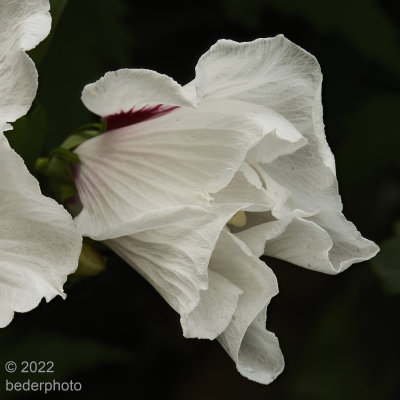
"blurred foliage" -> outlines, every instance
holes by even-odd
[[[388,296],[381,287],[398,294],[400,259],[399,233],[392,237],[393,222],[400,220],[400,171],[398,114],[400,107],[400,77],[399,18],[392,0],[341,0],[321,2],[314,0],[225,0],[193,3],[182,1],[158,3],[123,0],[52,0],[53,24],[51,37],[30,54],[39,64],[39,93],[32,110],[14,124],[14,131],[8,134],[11,144],[23,157],[31,171],[37,157],[47,156],[52,149],[62,144],[69,150],[86,137],[75,128],[98,120],[80,103],[80,94],[84,85],[97,79],[107,71],[125,67],[148,68],[170,75],[182,84],[192,80],[197,58],[221,37],[244,41],[282,33],[316,56],[324,74],[323,99],[327,139],[336,157],[337,173],[345,214],[365,236],[381,245],[381,253],[372,263],[359,265],[336,277],[327,276],[268,259],[278,278],[280,292],[268,307],[268,327],[279,337],[287,366],[283,374],[267,387],[248,381],[237,373],[231,360],[216,342],[183,340],[177,316],[149,284],[112,253],[94,247],[108,257],[107,268],[100,274],[67,286],[68,300],[56,299],[25,315],[17,315],[11,325],[0,332],[1,355],[3,359],[54,360],[61,380],[73,377],[85,386],[81,397],[75,394],[70,398],[153,398],[192,400],[253,399],[289,400],[377,399],[394,400],[400,397],[399,296]],[[36,399],[33,394],[19,393],[18,399]],[[40,182],[46,193],[51,193],[42,175]]]
[[[371,262],[374,270],[381,280],[384,288],[389,294],[400,295],[400,221],[398,221],[395,226],[395,236],[392,237],[382,242],[381,247],[381,251]]]
[[[397,125],[398,115],[400,107],[400,94],[388,92],[381,93],[373,93],[361,100],[346,112],[346,118],[341,127],[347,134],[336,154],[338,175],[345,178],[338,181],[341,187],[361,195],[355,195],[359,197],[358,212],[381,239],[388,236],[395,217],[399,215],[400,207],[400,136]],[[369,201],[363,201],[362,196]]]
[[[399,33],[395,24],[384,11],[377,0],[328,0],[324,1],[316,0],[220,0],[228,17],[249,27],[259,26],[262,22],[261,15],[269,6],[284,15],[305,19],[320,34],[326,35],[332,33],[338,33],[362,55],[374,62],[380,62],[400,77],[400,58]]]
[[[364,185],[375,175],[380,174],[382,170],[386,170],[390,168],[400,168],[400,159],[399,155],[400,143],[400,136],[397,125],[399,109],[400,109],[400,93],[394,93],[387,92],[383,93],[376,93],[368,97],[354,105],[345,122],[346,131],[351,134],[342,145],[339,153],[337,157],[340,161],[338,167],[350,174],[349,180],[360,179]]]
[[[342,290],[335,294],[318,319],[315,329],[306,340],[308,344],[301,353],[298,370],[295,375],[287,399],[310,400],[361,399],[365,400],[388,399],[397,399],[399,394],[400,370],[398,366],[400,355],[400,347],[394,345],[400,336],[400,327],[397,322],[400,300],[382,299],[374,277],[365,270],[362,279],[356,274],[350,274]]]

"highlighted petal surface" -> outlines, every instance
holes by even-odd
[[[0,327],[4,327],[12,320],[14,312],[28,312],[38,305],[43,297],[49,301],[58,294],[64,297],[63,286],[69,274],[76,270],[81,247],[81,237],[76,230],[72,219],[63,207],[53,200],[42,195],[37,181],[28,172],[22,160],[9,146],[3,134],[0,134],[0,169],[2,173],[0,184]]]
[[[277,138],[287,138],[293,146],[286,147],[278,142],[269,143],[270,147],[277,147],[276,157],[262,157],[265,147],[261,144],[250,152],[248,161],[256,167],[260,174],[265,173],[267,189],[271,185],[280,191],[276,194],[277,202],[273,212],[276,217],[280,218],[300,210],[295,215],[304,216],[318,212],[324,205],[329,204],[340,211],[341,207],[340,199],[337,193],[334,159],[325,138],[322,116],[321,89],[322,75],[318,63],[314,57],[282,36],[272,38],[260,39],[245,44],[221,39],[207,52],[201,57],[196,68],[196,86],[199,97],[206,95],[205,99],[228,98],[265,106],[285,117],[280,124],[287,120],[292,129],[281,129],[277,126]],[[307,140],[307,144],[294,142],[296,130]],[[272,136],[263,140],[272,140]]]
[[[265,126],[268,116],[261,108],[252,109],[248,108],[238,115],[237,111],[242,106],[236,102],[209,102],[200,105],[196,110],[182,107],[160,117],[111,131],[87,141],[75,150],[81,161],[75,168],[75,180],[83,207],[81,214],[76,219],[77,225],[83,234],[95,237],[111,227],[120,225],[146,213],[182,205],[200,205],[206,208],[210,199],[208,193],[218,192],[228,184],[243,162],[248,150],[254,146],[274,128],[269,125]]]
[[[308,139],[313,136],[320,151],[325,164],[334,172],[334,160],[325,139],[322,118],[321,91],[322,76],[318,62],[313,56],[281,35],[275,37],[258,39],[251,42],[240,43],[229,40],[220,40],[214,45],[200,59],[196,67],[196,75],[195,84],[197,92],[199,98],[228,98],[265,106],[284,116],[300,133]]]

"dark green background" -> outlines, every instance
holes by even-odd
[[[336,158],[338,180],[346,215],[364,235],[382,246],[381,254],[371,263],[358,264],[337,277],[327,276],[274,260],[266,260],[278,277],[281,293],[273,299],[268,309],[268,328],[277,334],[286,360],[285,371],[273,384],[264,386],[248,381],[236,372],[233,363],[217,342],[186,340],[182,337],[178,315],[167,306],[154,289],[128,266],[110,253],[106,271],[98,276],[67,288],[68,300],[56,299],[25,315],[17,315],[10,326],[0,331],[1,365],[0,398],[42,399],[44,395],[24,395],[4,392],[4,380],[39,379],[34,375],[7,375],[2,366],[6,360],[54,360],[56,374],[42,379],[74,380],[83,383],[82,393],[47,395],[47,399],[69,398],[100,399],[214,399],[363,400],[400,399],[400,325],[399,321],[400,289],[400,229],[395,233],[395,224],[400,218],[400,159],[399,155],[400,77],[399,15],[395,11],[394,2],[371,0],[302,1],[298,0],[229,0],[190,2],[164,2],[116,0],[54,0],[53,5],[54,20],[52,36],[31,54],[39,67],[39,93],[31,112],[17,123],[11,138],[13,146],[22,154],[31,170],[37,157],[46,154],[76,128],[94,120],[79,101],[83,85],[97,79],[107,71],[124,67],[150,68],[169,75],[183,84],[194,78],[194,67],[200,55],[221,37],[244,41],[281,33],[316,56],[324,74],[323,100],[327,139]]]

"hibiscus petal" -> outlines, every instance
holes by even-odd
[[[95,236],[113,226],[117,226],[146,213],[181,205],[198,205],[207,206],[211,197],[207,194],[217,192],[227,185],[241,165],[249,149],[255,145],[274,128],[267,124],[268,116],[263,109],[243,109],[242,104],[235,102],[211,101],[200,105],[198,109],[180,108],[158,118],[114,130],[87,141],[75,150],[82,162],[75,165],[75,180],[83,207],[82,213],[75,219],[79,228],[84,235]]]
[[[327,273],[334,274],[342,271],[354,263],[370,259],[378,252],[378,247],[372,242],[363,238],[351,222],[347,221],[342,213],[342,204],[338,191],[337,180],[331,169],[323,163],[323,158],[316,153],[317,145],[312,146],[313,140],[309,140],[308,146],[297,150],[294,154],[281,157],[271,163],[257,164],[253,165],[263,180],[271,203],[271,211],[273,216],[279,219],[293,218],[295,216],[306,218],[293,219],[287,231],[265,247],[266,254],[283,259],[304,267]],[[297,224],[301,224],[303,228],[299,227],[295,229]]]
[[[283,371],[284,363],[278,341],[274,334],[265,329],[266,321],[266,309],[272,297],[278,293],[278,288],[275,276],[271,270],[251,252],[245,244],[225,229],[221,234],[214,252],[210,261],[210,270],[217,272],[243,291],[240,296],[237,308],[227,329],[219,336],[218,340],[235,362],[238,370],[242,375],[254,381],[267,384],[274,380]]]
[[[275,220],[269,221],[261,223],[257,223],[247,229],[235,233],[235,236],[245,243],[253,253],[255,256],[260,257],[264,254],[266,245],[270,240],[275,239],[284,233],[286,228],[291,223],[291,218],[285,218],[287,219]]]
[[[0,14],[0,54],[3,56],[0,61],[0,126],[5,122],[13,122],[28,111],[36,94],[37,86],[37,72],[34,64],[25,51],[30,50],[49,34],[51,23],[51,18],[49,12],[49,2],[45,0],[25,1],[2,0]]]
[[[256,162],[265,163],[271,162],[283,155],[291,154],[300,148],[306,145],[307,141],[293,125],[281,115],[271,110],[269,110],[267,118],[268,118],[268,125],[273,129],[273,134],[266,135],[260,143],[249,151],[246,157],[247,162],[251,164]]]
[[[268,240],[265,245],[264,254],[277,258],[285,260],[297,265],[322,272],[333,273],[333,268],[329,258],[329,252],[333,245],[332,240],[326,231],[313,222],[302,218],[294,217],[287,225],[281,234],[274,239]]]
[[[266,188],[271,190],[270,195],[273,199],[275,204],[272,209],[273,215],[278,218],[295,215],[304,217],[312,215],[323,209],[327,209],[341,211],[343,207],[339,196],[336,178],[329,168],[324,165],[318,157],[312,150],[310,145],[297,151],[293,154],[282,157],[269,164],[253,164],[265,183]]]
[[[321,191],[323,198],[336,193],[334,159],[325,138],[322,116],[321,92],[322,76],[317,60],[311,55],[279,34],[275,38],[260,39],[247,43],[240,43],[224,40],[219,41],[206,53],[201,57],[196,68],[196,86],[199,98],[206,93],[206,99],[224,97],[262,105],[274,110],[291,123],[296,130],[308,140],[308,144],[296,153],[295,157],[290,156],[275,158],[276,163],[271,163],[272,159],[262,161],[262,167],[270,177],[297,196],[300,188],[300,195],[306,191],[316,198]],[[315,193],[310,186],[304,185],[312,181],[317,188],[322,182],[322,189]],[[293,153],[297,148],[289,148],[280,155]],[[294,186],[284,186],[289,180]],[[321,198],[318,203],[323,203],[325,199]],[[332,193],[326,193],[332,188]],[[309,176],[304,172],[310,172]],[[318,181],[313,180],[317,176]]]
[[[235,235],[245,242],[257,256],[266,255],[281,259],[306,268],[325,273],[334,274],[341,272],[352,264],[370,259],[379,251],[378,247],[372,242],[362,237],[351,222],[347,221],[342,214],[336,214],[322,212],[312,217],[306,218],[293,217],[269,222],[252,227]]]
[[[248,152],[246,159],[249,163],[262,162],[270,162],[283,155],[290,154],[307,144],[307,139],[300,133],[292,123],[281,114],[275,110],[269,107],[265,107],[262,102],[259,103],[255,102],[239,101],[241,110],[236,111],[241,112],[247,110],[262,110],[265,117],[264,123],[265,129],[271,130],[271,134],[265,136],[259,144]],[[196,83],[201,86],[203,82],[203,74],[209,77],[209,74],[200,69],[200,71],[196,79],[185,86],[185,90],[189,93],[193,93]],[[220,100],[219,96],[212,92],[207,94],[206,98],[202,99],[203,102],[208,102],[216,97]],[[211,77],[215,73],[212,71],[213,65],[212,63],[206,69],[211,71]],[[208,89],[206,88],[197,87],[197,91],[201,92]],[[251,64],[252,60],[250,56],[248,62]],[[238,97],[232,96],[227,96],[231,99]],[[202,96],[199,93],[199,103]],[[232,82],[233,86],[235,86],[235,82]],[[217,79],[221,78],[219,74]],[[213,86],[211,81],[210,86]]]
[[[371,258],[377,251],[376,245],[361,236],[350,222],[346,221],[341,213],[342,205],[338,191],[334,158],[326,141],[324,130],[321,96],[322,75],[317,61],[313,56],[280,35],[274,38],[260,39],[247,43],[240,43],[224,40],[219,41],[201,57],[196,68],[196,80],[187,87],[195,87],[199,98],[204,97],[204,101],[211,99],[229,98],[264,106],[274,110],[283,118],[279,121],[282,125],[286,119],[307,141],[307,145],[287,147],[284,151],[279,151],[281,143],[276,143],[278,150],[274,151],[276,157],[251,157],[263,153],[263,141],[273,147],[275,138],[269,135],[250,151],[246,160],[256,169],[263,181],[269,197],[272,215],[279,219],[284,219],[280,228],[289,230],[278,235],[282,239],[277,239],[267,245],[268,254],[278,256],[300,265],[330,273],[336,273],[346,268],[352,263]],[[251,231],[240,233],[240,237],[256,234],[259,240],[247,243],[259,252],[265,242],[278,227],[279,222],[271,222],[262,227],[254,227]],[[294,130],[283,126],[276,131],[279,139],[279,132],[290,133],[295,138]],[[315,250],[314,257],[303,253],[308,245]],[[300,223],[307,234],[303,238],[297,228]],[[321,246],[318,250],[310,240],[313,236]],[[288,243],[289,236],[293,241],[291,248]],[[291,219],[297,217],[309,217],[305,219]]]
[[[267,192],[264,188],[255,186],[258,183],[253,184],[249,181],[248,177],[251,170],[251,166],[245,169],[241,168],[234,176],[231,182],[223,189],[214,195],[214,199],[217,204],[235,204],[240,205],[241,210],[250,211],[266,211],[271,209],[271,205],[268,197]],[[253,179],[252,175],[249,179]]]
[[[168,76],[150,70],[142,69],[120,69],[120,70],[109,72],[97,81],[84,87],[82,94],[82,101],[89,110],[96,114],[104,117],[122,112],[128,112],[134,107],[138,108],[149,105],[156,105],[163,104],[179,106],[195,106],[195,99],[191,98],[183,88],[178,83]]]
[[[304,137],[314,136],[315,121],[312,114],[315,99],[321,86],[322,76],[318,62],[313,56],[281,35],[271,38],[263,38],[250,42],[239,43],[229,40],[220,40],[214,45],[200,59],[196,67],[196,75],[195,84],[197,92],[199,98],[229,98],[265,106],[284,116]]]
[[[215,271],[208,270],[208,289],[200,291],[200,301],[196,308],[189,314],[181,319],[183,333],[186,338],[191,338],[208,339],[213,340],[218,336],[227,328],[231,321],[232,317],[236,310],[240,295],[243,291]]]
[[[10,147],[4,135],[0,133],[0,170],[2,174],[0,182],[0,225],[0,327],[6,326],[12,319],[15,312],[28,312],[38,305],[44,296],[48,302],[58,294],[64,297],[63,287],[68,275],[76,270],[81,247],[81,237],[76,230],[72,219],[63,207],[53,200],[42,195],[37,181],[28,172],[22,160]]]
[[[270,38],[262,38],[249,42],[240,43],[223,39],[216,42],[199,60],[196,67],[196,74],[195,85],[199,98],[205,97],[233,98],[258,104],[264,105],[280,112],[280,109],[297,112],[307,105],[301,102],[299,96],[309,104],[313,101],[315,90],[322,78],[317,60],[310,54],[281,35]],[[286,105],[286,107],[279,107],[279,105]]]
[[[188,316],[198,305],[200,301],[200,291],[208,288],[208,263],[220,233],[226,223],[237,210],[237,206],[216,208],[214,214],[200,208],[190,207],[188,214],[180,207],[173,210],[164,210],[164,214],[171,218],[164,218],[158,226],[129,235],[118,237],[103,241],[115,252],[151,283],[172,308],[180,314],[184,330],[191,331],[190,327],[186,328],[188,321]],[[221,280],[214,284],[221,286]],[[128,229],[121,227],[125,233]],[[135,224],[127,224],[134,228]],[[211,332],[212,327],[207,331]],[[205,298],[206,302],[210,300]]]
[[[338,273],[344,270],[353,264],[371,259],[378,253],[379,247],[373,242],[362,237],[354,225],[349,221],[340,213],[323,211],[307,219],[317,224],[327,232],[333,243],[333,245],[329,252],[329,258],[331,262],[334,273]]]
[[[255,169],[251,166],[245,161],[240,165],[239,171],[243,173],[245,177],[250,184],[258,189],[264,188],[263,187],[263,183]]]

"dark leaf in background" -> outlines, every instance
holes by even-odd
[[[48,132],[47,117],[46,113],[40,105],[34,103],[28,114],[18,119],[13,125],[13,130],[6,132],[6,136],[11,146],[24,160],[30,172],[34,172],[34,168],[36,160],[41,154],[47,132]]]
[[[127,3],[122,0],[113,0],[83,1],[69,0],[60,20],[45,57],[39,69],[39,86],[38,97],[48,114],[49,126],[49,132],[45,144],[45,154],[55,147],[61,145],[65,138],[79,127],[96,119],[83,105],[80,98],[84,85],[100,78],[106,71],[129,66],[131,35],[123,19],[127,12]]]

